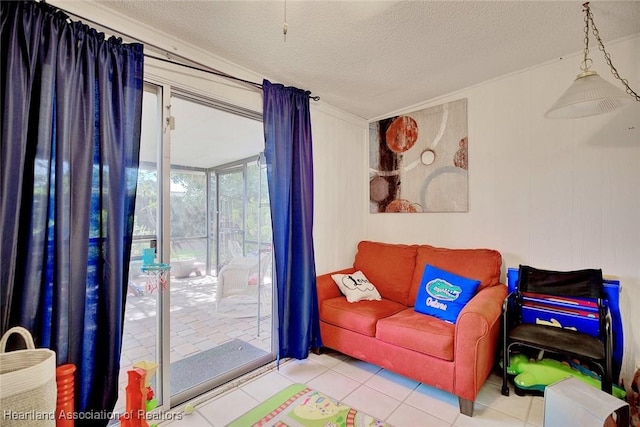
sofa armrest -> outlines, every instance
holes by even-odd
[[[470,300],[461,312],[456,322],[454,350],[455,370],[455,392],[459,396],[473,401],[494,365],[499,337],[503,302],[507,294],[507,287],[503,284],[498,284],[481,290]]]
[[[330,275],[337,274],[348,274],[357,271],[353,268],[349,268],[341,270],[332,272],[317,276],[316,280],[316,284],[318,300],[318,305],[321,306],[321,304],[324,300],[338,297],[342,295],[342,294],[335,282]]]

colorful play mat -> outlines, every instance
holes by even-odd
[[[328,425],[339,427],[358,427],[370,426],[391,427],[390,425],[358,410],[342,404],[320,392],[313,390],[302,384],[293,384],[275,395],[231,423],[227,427],[269,426],[288,427],[298,426],[313,427],[323,427]]]

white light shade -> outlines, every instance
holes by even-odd
[[[545,114],[545,118],[580,118],[604,113],[612,111],[622,106],[626,103],[635,100],[631,96],[602,78],[594,71],[587,71],[578,75],[573,83],[562,95]]]

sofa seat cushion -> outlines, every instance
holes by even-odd
[[[454,352],[454,341],[455,325],[446,322],[435,317],[415,312],[411,307],[402,311],[378,321],[376,332],[376,338],[382,341],[444,360],[452,361]]]
[[[345,297],[338,297],[326,300],[321,304],[320,311],[320,320],[342,328],[368,336],[374,337],[376,333],[376,325],[379,319],[385,318],[408,308],[401,304],[388,300],[383,299],[379,301],[367,301],[365,300],[354,303],[349,303]]]
[[[420,245],[417,249],[416,262],[410,296],[412,303],[415,301],[421,282],[425,267],[428,264],[450,272],[460,276],[481,281],[477,291],[479,291],[489,286],[497,285],[500,281],[502,258],[500,252],[492,249],[454,249],[434,247],[429,245]]]
[[[362,241],[358,244],[358,248],[353,265],[355,269],[363,272],[370,282],[374,284],[383,298],[403,304],[407,306],[412,306],[415,299],[415,293],[411,299],[410,294],[415,266],[417,245],[392,244],[368,241]]]

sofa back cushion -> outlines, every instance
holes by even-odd
[[[417,245],[392,244],[368,241],[363,241],[358,244],[358,249],[354,262],[354,268],[363,272],[366,277],[373,283],[383,298],[409,306],[413,306],[416,294],[410,297],[414,275]]]
[[[464,277],[480,281],[478,292],[488,286],[492,286],[500,282],[500,276],[502,260],[502,256],[498,251],[491,249],[454,249],[434,247],[429,245],[420,245],[417,249],[417,253],[412,285],[409,297],[413,304],[415,301],[421,282],[425,267],[428,264]]]

